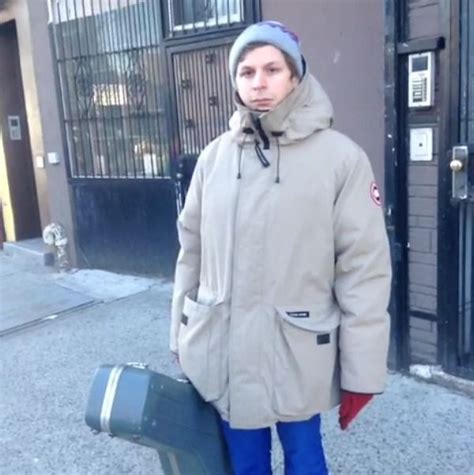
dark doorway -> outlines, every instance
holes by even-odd
[[[446,371],[474,380],[474,310],[472,304],[474,290],[474,132],[474,6],[470,0],[453,0],[450,4],[450,62],[445,67],[446,93],[446,157],[444,166],[440,169],[440,238],[439,242],[440,252],[439,272],[440,288],[440,309],[443,316],[440,326],[443,344],[440,354]]]
[[[30,143],[19,57],[19,52],[16,28],[13,21],[0,26],[0,127],[2,135],[10,203],[4,203],[3,206],[11,206],[13,218],[13,228],[12,232],[15,241],[36,237],[41,235],[41,229],[37,196]]]
[[[405,29],[406,15],[401,3],[396,0],[386,0],[385,7],[385,29],[386,33],[385,52],[385,102],[386,118],[385,127],[386,131],[385,150],[385,194],[386,224],[391,249],[393,274],[392,285],[392,292],[389,309],[391,320],[391,330],[388,363],[390,368],[398,370],[406,370],[409,365],[408,263],[407,246],[408,237],[407,170],[405,143],[406,111],[404,60],[396,48],[399,43],[406,40],[406,33]]]

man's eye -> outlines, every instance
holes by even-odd
[[[241,75],[243,77],[250,77],[252,73],[252,72],[248,70],[246,71],[241,72],[240,76]]]
[[[280,71],[280,69],[278,68],[269,68],[269,72],[272,74],[274,74]]]

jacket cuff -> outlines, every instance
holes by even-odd
[[[385,391],[377,392],[368,392],[354,391],[341,387],[341,391],[344,391],[348,393],[363,395],[374,395],[374,396],[383,394],[384,392]]]

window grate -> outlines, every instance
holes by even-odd
[[[165,114],[165,90],[160,71],[162,58],[159,42],[157,1],[147,0],[52,0],[50,11],[53,21],[53,33],[62,95],[67,144],[70,160],[70,173],[73,178],[165,178],[171,175],[169,158],[168,129]]]
[[[70,177],[74,179],[104,179],[171,178],[181,154],[197,155],[214,137],[227,130],[229,117],[233,109],[231,86],[227,71],[227,57],[231,42],[244,26],[244,10],[246,22],[255,21],[259,3],[239,0],[49,0],[51,35],[57,67]],[[199,35],[199,43],[194,39],[193,32]]]
[[[228,56],[230,45],[224,45],[204,49],[180,52],[173,55],[173,68],[175,80],[175,92],[177,103],[180,148],[183,155],[197,155],[209,142],[228,129],[228,120],[234,108],[230,80],[228,76]],[[212,61],[207,60],[212,57]]]
[[[231,27],[242,23],[244,19],[243,4],[243,0],[168,0],[168,36],[178,36],[205,30],[214,30]]]

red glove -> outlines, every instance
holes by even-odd
[[[345,430],[349,424],[357,415],[369,401],[373,398],[373,394],[367,394],[355,393],[343,390],[341,390],[341,403],[339,409],[339,423],[342,430]]]

